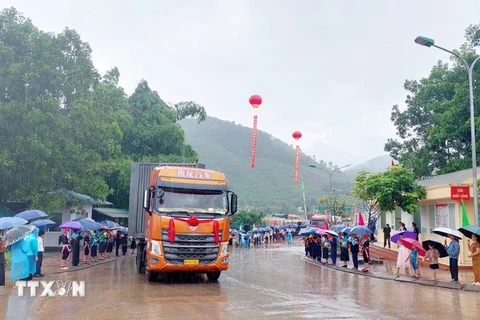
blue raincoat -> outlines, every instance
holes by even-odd
[[[10,278],[15,281],[23,279],[28,278],[30,273],[27,254],[28,248],[27,240],[23,239],[11,245],[12,259],[11,263],[11,267]]]
[[[35,274],[36,272],[36,262],[35,258],[37,257],[38,253],[38,239],[37,241],[38,236],[39,228],[35,228],[33,232],[25,238],[28,247],[27,252],[29,268],[29,274]]]

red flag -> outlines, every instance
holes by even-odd
[[[361,213],[362,212],[359,212],[358,223],[359,226],[363,226],[365,225],[363,217]]]
[[[392,158],[391,165],[391,166],[395,166],[395,163],[393,159]]]

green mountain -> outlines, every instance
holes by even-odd
[[[299,212],[299,207],[303,210],[302,179],[304,184],[307,212],[312,212],[312,206],[319,206],[318,200],[319,196],[329,191],[329,177],[324,161],[315,162],[313,158],[301,152],[300,159],[298,184],[294,184],[294,171],[295,151],[294,146],[288,144],[259,129],[257,136],[257,147],[255,168],[251,168],[252,128],[208,116],[205,121],[199,124],[195,119],[185,119],[179,122],[185,132],[186,140],[199,154],[200,162],[205,164],[207,168],[223,171],[227,176],[230,188],[238,194],[240,206],[244,208],[254,208],[263,210],[267,213],[282,213]],[[341,190],[345,193],[349,193],[351,182],[343,173],[337,171],[332,176],[332,186]],[[317,169],[308,166],[315,163]]]
[[[358,173],[363,170],[374,173],[386,171],[391,165],[392,158],[388,155],[384,155],[382,156],[376,157],[360,164],[350,167],[344,171],[345,175],[350,178],[354,181]]]

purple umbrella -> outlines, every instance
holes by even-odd
[[[415,232],[411,231],[404,230],[397,233],[391,237],[391,242],[396,243],[400,240],[400,235],[403,235],[404,238],[408,238],[416,240],[415,239],[417,238],[417,234]]]
[[[82,225],[77,221],[69,221],[62,223],[59,227],[59,229],[64,229],[66,228],[76,230],[82,230]]]

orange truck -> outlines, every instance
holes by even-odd
[[[129,216],[129,234],[137,239],[137,254],[136,261],[138,273],[144,273],[148,281],[154,281],[158,275],[173,272],[206,273],[209,280],[216,281],[224,270],[228,270],[229,260],[228,244],[230,229],[230,218],[237,210],[237,195],[229,190],[225,173],[206,169],[203,164],[133,163],[131,169]]]

